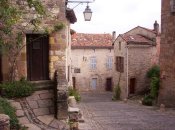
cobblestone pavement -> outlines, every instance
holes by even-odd
[[[91,93],[83,93],[82,96],[82,100],[78,105],[80,109],[83,114],[85,121],[85,123],[80,123],[79,126],[80,130],[175,130],[175,110],[171,109],[166,109],[166,111],[162,112],[158,109],[160,108],[144,106],[136,102],[130,101],[126,103],[125,103],[121,101],[116,101],[118,102],[111,101],[112,93],[97,93],[99,94]]]

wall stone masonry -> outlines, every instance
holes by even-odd
[[[171,107],[175,107],[175,62],[174,64],[175,58],[175,25],[174,27],[175,21],[175,15],[171,13],[170,9],[170,0],[162,0],[161,21],[162,21],[161,28],[161,38],[160,55],[160,59],[161,77],[161,81],[159,94],[159,98],[158,100],[159,104],[165,104],[166,108],[167,106]]]
[[[24,47],[19,55],[17,62],[17,66],[18,70],[16,78],[17,80],[23,77],[27,78],[28,74],[27,70],[28,66],[27,60],[26,34],[44,34],[46,33],[46,29],[50,31],[49,38],[49,64],[49,80],[53,80],[55,71],[58,70],[58,78],[59,76],[57,88],[58,94],[62,93],[66,95],[67,95],[67,87],[69,83],[70,85],[72,80],[68,81],[68,76],[71,72],[68,75],[68,69],[67,69],[71,62],[70,59],[70,50],[71,46],[70,41],[71,43],[70,34],[70,23],[71,25],[70,19],[66,17],[66,7],[65,0],[42,0],[42,4],[45,8],[47,10],[47,16],[43,16],[42,20],[37,32],[33,32],[34,28],[35,27],[30,24],[29,24],[31,19],[36,18],[37,15],[34,9],[27,6],[27,2],[24,0],[11,0],[12,4],[19,7],[19,8],[22,12],[21,18],[19,22],[14,26],[14,31],[18,31],[22,28],[24,33],[23,37],[23,41]],[[44,106],[45,103],[52,108],[54,107],[52,106],[51,105],[50,101],[45,101],[43,100],[47,99],[51,97],[50,93],[49,95],[41,94],[39,98],[38,95],[37,95],[27,98],[27,101],[29,101],[29,105],[37,110],[40,107]],[[3,54],[2,61],[2,67],[3,81],[8,80],[9,67],[10,67],[6,56],[4,55]],[[54,28],[54,24],[55,25],[59,23],[64,24],[64,27],[60,30],[51,32]],[[38,103],[37,99],[41,99],[41,97],[43,101]],[[64,100],[66,104],[67,100],[67,96]],[[50,111],[50,109],[45,112],[46,113]]]

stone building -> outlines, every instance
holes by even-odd
[[[160,59],[161,77],[161,82],[159,94],[159,101],[160,105],[162,103],[170,107],[175,107],[175,62],[174,64],[175,56],[175,15],[175,1],[173,0],[162,0],[161,19],[161,40],[160,55]]]
[[[81,91],[103,91],[107,90],[108,91],[112,91],[113,83],[112,73],[113,63],[113,55],[112,36],[109,34],[91,34],[75,33],[72,38],[72,49],[71,47],[72,53],[72,73],[73,87],[78,90]]]
[[[18,31],[19,27],[23,32],[23,42],[24,46],[21,51],[17,59],[17,63],[16,75],[15,79],[19,79],[24,76],[27,80],[32,81],[37,81],[41,82],[53,80],[55,71],[57,70],[59,79],[58,82],[58,91],[61,87],[61,90],[66,90],[70,80],[69,81],[70,65],[70,53],[71,43],[70,24],[76,22],[76,17],[73,10],[66,8],[66,0],[47,0],[41,1],[46,10],[47,16],[42,17],[41,23],[37,31],[33,31],[34,27],[32,25],[30,20],[34,20],[36,17],[36,13],[34,9],[27,6],[27,2],[24,0],[13,0],[11,4],[18,6],[21,11],[27,11],[21,16],[21,20],[14,26],[14,31]],[[5,55],[1,55],[1,76],[3,81],[8,80],[9,76],[10,67],[8,59]],[[56,26],[62,26],[61,30],[54,30]],[[45,29],[50,31],[48,35],[45,30]]]
[[[114,42],[114,64],[115,66],[113,72],[114,86],[116,86],[119,82],[121,89],[121,97],[122,99],[127,98],[132,95],[141,93],[146,90],[148,86],[147,81],[146,74],[148,70],[152,65],[160,63],[158,59],[159,55],[160,40],[159,35],[160,37],[159,30],[159,26],[157,22],[155,22],[153,30],[145,28],[139,26],[125,33],[118,36]]]

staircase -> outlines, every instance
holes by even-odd
[[[35,86],[36,90],[42,90],[49,89],[53,89],[54,85],[54,82],[50,80],[44,80],[40,81],[29,81]]]

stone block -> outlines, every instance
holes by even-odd
[[[69,121],[78,122],[79,117],[78,114],[79,113],[69,113]]]
[[[28,101],[35,101],[39,100],[39,95],[32,95],[28,97],[25,99]]]
[[[54,119],[54,115],[46,115],[42,116],[39,116],[37,117],[39,120],[47,125],[49,125]]]
[[[24,115],[24,111],[22,110],[17,110],[16,113],[17,117],[23,117]]]
[[[9,116],[4,114],[0,114],[0,130],[2,129],[3,130],[10,130],[10,117]]]
[[[58,56],[50,56],[50,61],[58,61],[59,57],[58,59]]]
[[[25,125],[27,128],[27,130],[43,130],[37,126],[33,124],[25,124]]]
[[[49,115],[50,114],[49,109],[50,108],[40,108],[36,109],[33,109],[33,111],[36,116]]]
[[[29,124],[30,123],[28,119],[26,118],[28,117],[20,117],[22,118],[18,118],[20,124],[25,125],[25,124]]]
[[[38,100],[38,103],[39,107],[46,108],[44,107],[49,107],[53,106],[53,101],[51,99],[48,99],[44,100]]]
[[[38,104],[37,101],[28,101],[29,106],[33,109],[38,108]]]
[[[57,105],[58,108],[57,111],[58,109],[57,114],[58,112],[57,118],[60,120],[69,118],[68,117],[68,106],[67,101],[61,101],[63,102],[58,102]]]
[[[49,93],[49,90],[41,90],[40,91],[36,91],[35,90],[34,95],[42,94]]]
[[[18,110],[21,109],[22,109],[22,108],[19,102],[11,102],[11,104],[14,108]]]
[[[53,93],[43,93],[45,94],[40,94],[40,99],[48,99],[53,98]]]
[[[50,44],[54,44],[55,42],[54,41],[54,37],[49,37],[49,42]]]
[[[80,109],[78,108],[73,107],[69,107],[68,110],[69,113],[79,113],[80,111]]]

